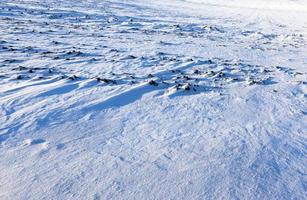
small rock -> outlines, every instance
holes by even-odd
[[[200,74],[201,73],[200,70],[196,69],[196,71],[195,69],[193,73],[196,74]]]
[[[15,78],[18,80],[24,79],[23,78],[23,76],[21,75],[19,75]]]
[[[99,82],[103,82],[109,84],[109,83],[116,84],[116,81],[114,80],[102,78],[99,77],[95,79]]]
[[[149,85],[158,86],[158,83],[156,81],[152,80],[150,80],[149,83]]]
[[[191,90],[191,85],[189,84],[185,84],[182,88],[182,89],[187,91]]]
[[[73,80],[75,80],[79,78],[75,75],[68,77],[68,79]]]

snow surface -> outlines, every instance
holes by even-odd
[[[209,5],[214,6],[232,7],[233,8],[237,7],[240,8],[251,8],[255,9],[276,10],[282,10],[287,11],[289,10],[293,12],[294,11],[307,11],[307,5],[306,0],[248,0],[244,1],[240,0],[227,0],[229,1],[223,0],[185,0],[188,2],[200,3]]]
[[[85,1],[73,0],[1,0],[0,7],[0,199],[156,199],[306,199],[307,191],[306,88],[307,60],[307,2],[303,0],[255,0],[251,1],[201,0],[110,0],[106,1],[90,0]]]

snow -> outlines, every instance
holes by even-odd
[[[289,11],[293,12],[294,11],[307,11],[307,7],[306,0],[293,0],[295,1],[287,0],[257,0],[249,1],[251,0],[246,1],[238,0],[227,0],[229,1],[223,0],[185,0],[188,2],[198,3],[205,4],[213,6],[239,8],[248,8],[266,10],[272,10]]]
[[[306,199],[306,129],[307,20],[307,1],[273,0],[235,1],[187,0],[132,0],[87,1],[25,0],[12,1],[1,0],[0,8],[0,199],[199,199]]]

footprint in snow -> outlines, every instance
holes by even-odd
[[[28,139],[24,140],[24,146],[28,147],[33,146],[33,148],[31,148],[31,156],[36,156],[41,157],[45,155],[49,150],[48,146],[49,146],[48,142],[46,142],[46,140],[40,138],[38,139]]]
[[[35,145],[42,144],[46,142],[44,139],[39,139],[41,138],[37,139],[28,139],[24,140],[24,145],[26,146],[30,146]]]
[[[59,144],[57,144],[56,147],[57,150],[61,150],[65,148],[65,144],[61,143]]]

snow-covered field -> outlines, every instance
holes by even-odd
[[[0,200],[53,199],[166,199],[306,199],[307,193],[307,106],[306,102],[307,84],[307,0],[233,0],[155,0],[1,0],[0,5]]]

